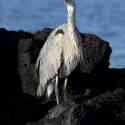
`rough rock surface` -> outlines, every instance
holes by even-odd
[[[47,101],[39,99],[34,96],[34,91],[38,83],[34,83],[35,78],[33,76],[34,68],[34,64],[40,49],[41,48],[52,29],[46,28],[44,30],[33,33],[29,33],[21,31],[8,31],[4,29],[0,29],[0,55],[1,59],[0,64],[1,78],[1,90],[2,96],[1,105],[2,109],[1,111],[2,115],[1,120],[2,118],[3,123],[10,125],[57,125],[71,125],[84,124],[88,125],[93,124],[101,125],[114,124],[119,120],[119,124],[124,124],[125,118],[125,98],[124,100],[125,92],[124,84],[125,80],[125,69],[117,69],[109,68],[109,60],[111,49],[109,43],[92,34],[81,34],[82,36],[83,43],[85,55],[85,62],[83,62],[82,68],[84,69],[84,73],[80,72],[77,70],[70,75],[69,80],[67,91],[67,101],[57,106],[53,97],[50,101]],[[19,67],[22,66],[22,68]]]
[[[58,105],[48,111],[47,115],[46,115],[41,119],[36,122],[29,123],[26,125],[81,125],[85,124],[88,125],[93,124],[102,125],[113,124],[117,121],[124,120],[125,116],[123,107],[124,103],[119,103],[123,101],[124,101],[124,97],[125,93],[124,89],[116,89],[115,91],[111,92],[106,92],[106,93],[87,100],[88,101],[83,101],[79,104],[74,103],[72,102]],[[122,105],[122,109],[121,107]]]

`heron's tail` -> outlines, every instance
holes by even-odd
[[[37,88],[36,95],[39,97],[43,97],[45,93],[45,88],[44,88],[39,84]]]
[[[40,57],[38,56],[35,66],[35,75],[37,82],[36,95],[37,96],[43,97],[45,94],[46,86],[43,87],[43,83],[41,83],[40,78],[40,71],[39,73],[40,69]]]
[[[36,95],[39,96],[43,96],[44,94],[42,86],[40,84],[40,76],[39,72],[40,64],[40,60],[38,56],[36,63],[35,64],[35,77],[37,82]]]

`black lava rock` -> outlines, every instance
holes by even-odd
[[[55,98],[53,98],[47,102],[44,98],[40,99],[35,96],[35,90],[38,84],[36,78],[34,74],[34,65],[37,58],[39,52],[45,41],[52,30],[51,28],[46,28],[41,31],[34,33],[30,33],[22,31],[8,31],[4,29],[0,29],[0,55],[1,59],[0,64],[1,78],[1,93],[2,97],[1,103],[2,111],[1,109],[2,116],[2,120],[4,123],[16,125],[37,125],[41,124],[46,125],[67,125],[88,124],[86,125],[94,124],[101,125],[108,124],[113,124],[118,120],[120,125],[121,121],[125,121],[125,102],[124,98],[125,94],[125,89],[124,85],[125,79],[125,69],[117,69],[109,68],[109,60],[111,52],[111,48],[108,42],[103,40],[95,35],[89,34],[85,34],[81,33],[82,38],[84,58],[84,62],[80,63],[83,64],[77,69],[69,76],[69,80],[67,88],[67,102],[63,102],[61,105],[56,105]]]

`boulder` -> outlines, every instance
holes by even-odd
[[[79,104],[77,104],[73,102],[61,104],[56,106],[49,110],[47,114],[42,118],[41,119],[34,122],[30,122],[25,125],[81,125],[85,124],[88,125],[93,124],[100,125],[115,124],[116,120],[117,121],[125,120],[125,114],[124,110],[125,106],[124,105],[125,103],[119,103],[124,101],[125,90],[121,88],[121,89],[119,88],[112,92],[107,92],[98,96],[95,96],[94,98],[83,101]],[[124,124],[125,122],[121,123]],[[122,109],[121,107],[122,105]]]
[[[36,81],[36,79],[34,69],[34,65],[38,56],[39,53],[48,36],[52,31],[52,29],[48,28],[44,28],[44,29],[35,33],[34,33],[33,37],[28,39],[24,39],[20,40],[18,47],[18,62],[19,66],[18,66],[20,77],[22,81],[22,86],[25,93],[28,93],[32,95],[35,95],[35,93],[37,86],[38,83],[34,81]],[[88,75],[93,74],[98,71],[100,70],[101,71],[108,68],[110,63],[109,62],[110,55],[112,50],[109,44],[109,42],[103,40],[95,35],[91,34],[81,33],[83,49],[83,60],[81,63],[79,71],[75,71],[79,73],[81,72]],[[77,74],[76,78],[78,81],[79,77]],[[72,72],[71,76],[72,78],[72,74],[73,74]]]
[[[1,78],[1,94],[2,96],[1,101],[1,105],[2,109],[1,111],[2,115],[1,120],[9,125],[37,125],[41,124],[45,125],[62,124],[68,125],[87,124],[85,125],[94,124],[115,124],[117,120],[120,124],[124,124],[125,118],[125,99],[124,101],[125,93],[125,89],[124,85],[125,79],[125,69],[108,68],[110,64],[109,60],[111,52],[111,48],[108,42],[102,39],[95,35],[91,34],[81,33],[82,38],[84,58],[85,60],[79,68],[81,70],[76,70],[69,76],[69,80],[67,88],[67,97],[66,102],[62,102],[60,105],[56,105],[55,97],[47,101],[44,98],[40,99],[35,96],[35,90],[37,86],[36,79],[34,76],[34,65],[37,58],[38,54],[46,39],[52,30],[53,29],[48,28],[44,28],[43,30],[33,33],[26,32],[22,31],[9,31],[5,29],[0,29],[0,44],[1,42],[0,51],[0,55],[1,59],[0,64]]]

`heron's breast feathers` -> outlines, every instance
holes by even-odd
[[[71,41],[66,40],[68,41],[64,42],[63,46],[63,51],[64,59],[65,63],[68,59],[73,59],[75,57],[79,57],[80,55],[80,50],[77,44],[76,45],[76,40],[75,42],[73,38]]]

